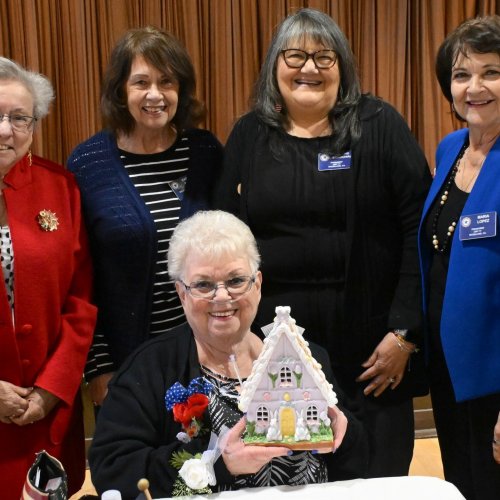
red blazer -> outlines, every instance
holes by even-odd
[[[96,318],[96,308],[90,303],[92,271],[86,236],[81,217],[79,192],[72,175],[62,167],[44,159],[33,157],[31,167],[26,157],[12,167],[4,179],[5,187],[3,194],[7,208],[14,255],[14,325],[4,286],[0,286],[0,379],[25,387],[38,386],[58,396],[62,400],[46,418],[32,425],[20,427],[14,424],[0,424],[0,495],[7,500],[19,499],[26,473],[38,450],[44,449],[61,459],[67,472],[73,493],[81,486],[84,476],[84,441],[80,398],[75,398],[78,392]],[[38,219],[41,210],[51,210],[59,221],[54,231],[43,230]]]

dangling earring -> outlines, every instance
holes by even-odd
[[[274,108],[277,113],[281,113],[282,109],[282,105],[278,103],[276,104],[275,104]]]
[[[29,149],[28,153],[27,157],[28,155],[28,161],[30,168],[32,165],[32,154],[31,149]]]

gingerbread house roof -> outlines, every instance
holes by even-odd
[[[321,366],[314,358],[309,348],[309,344],[302,336],[303,329],[297,326],[295,320],[290,317],[290,306],[278,306],[276,309],[276,316],[273,324],[269,325],[263,329],[267,334],[264,342],[264,346],[258,358],[254,361],[251,374],[244,383],[242,389],[240,396],[239,407],[241,411],[246,412],[252,400],[262,378],[267,372],[267,368],[270,361],[273,360],[273,353],[281,338],[285,336],[297,354],[304,368],[309,374],[329,406],[337,405],[337,398],[332,386],[327,380],[322,370]],[[271,327],[269,333],[266,332]]]

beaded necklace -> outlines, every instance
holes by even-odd
[[[448,246],[457,224],[460,214],[458,214],[452,219],[441,247],[437,235],[437,230],[439,218],[445,204],[448,198],[449,192],[457,174],[458,169],[466,148],[465,146],[461,151],[452,169],[448,179],[444,186],[437,209],[432,222],[432,244],[436,252],[441,253],[445,252]]]

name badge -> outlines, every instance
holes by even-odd
[[[459,234],[459,238],[461,241],[492,237],[496,236],[497,230],[497,214],[496,210],[491,212],[487,212],[462,216],[460,217]]]
[[[167,182],[169,186],[170,187],[179,200],[181,201],[183,200],[187,176],[184,176],[180,178],[172,181]]]
[[[349,169],[351,166],[351,155],[350,151],[340,156],[331,156],[325,153],[318,153],[318,171],[325,171],[338,170]]]

